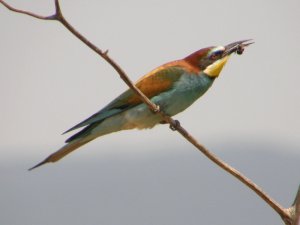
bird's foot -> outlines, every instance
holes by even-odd
[[[176,131],[180,125],[180,122],[178,120],[174,120],[174,124],[170,124],[170,128],[172,131]]]
[[[161,111],[160,106],[156,104],[156,108],[154,109],[153,110],[154,113],[159,113]]]

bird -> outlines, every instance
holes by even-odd
[[[183,111],[189,107],[211,87],[215,80],[219,75],[232,53],[242,54],[245,47],[255,43],[250,39],[233,42],[224,46],[214,46],[203,48],[193,53],[182,59],[169,62],[158,67],[145,75],[136,82],[136,87],[142,92],[167,115],[173,116]],[[56,162],[75,150],[93,140],[104,135],[123,130],[152,128],[156,125],[164,122],[161,116],[151,111],[148,107],[137,95],[132,89],[128,89],[99,111],[83,121],[69,129],[64,134],[77,129],[82,128],[81,130],[66,140],[66,144],[39,163],[28,170],[31,170],[47,163]]]

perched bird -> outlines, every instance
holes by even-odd
[[[252,44],[249,39],[235,42],[225,46],[218,46],[203,48],[182,59],[167,63],[155,69],[138,80],[136,85],[153,103],[157,104],[164,113],[173,116],[181,112],[187,108],[206,92],[211,86],[220,73],[232,53],[241,54],[246,46]],[[66,140],[66,144],[37,165],[29,169],[30,170],[49,162],[56,162],[68,154],[85,144],[101,136],[114,132],[136,128],[139,129],[151,128],[158,124],[163,122],[161,116],[152,112],[131,89],[128,89],[105,107],[90,117],[66,131],[65,133],[84,127],[83,129]]]

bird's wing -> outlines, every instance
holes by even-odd
[[[160,67],[141,78],[136,84],[136,87],[142,91],[147,97],[151,99],[153,97],[172,88],[173,84],[177,81],[182,74],[186,72],[185,68],[183,66],[175,65],[170,65],[166,64],[166,65]],[[94,114],[90,117],[66,131],[65,133],[69,132],[78,128],[86,126],[96,122],[99,122],[107,118],[129,109],[143,102],[138,97],[131,89],[129,89],[123,93],[101,110]]]

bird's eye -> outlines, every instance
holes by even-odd
[[[220,58],[223,52],[224,51],[218,51],[214,52],[211,54],[209,58],[211,59],[209,60],[215,60]]]

